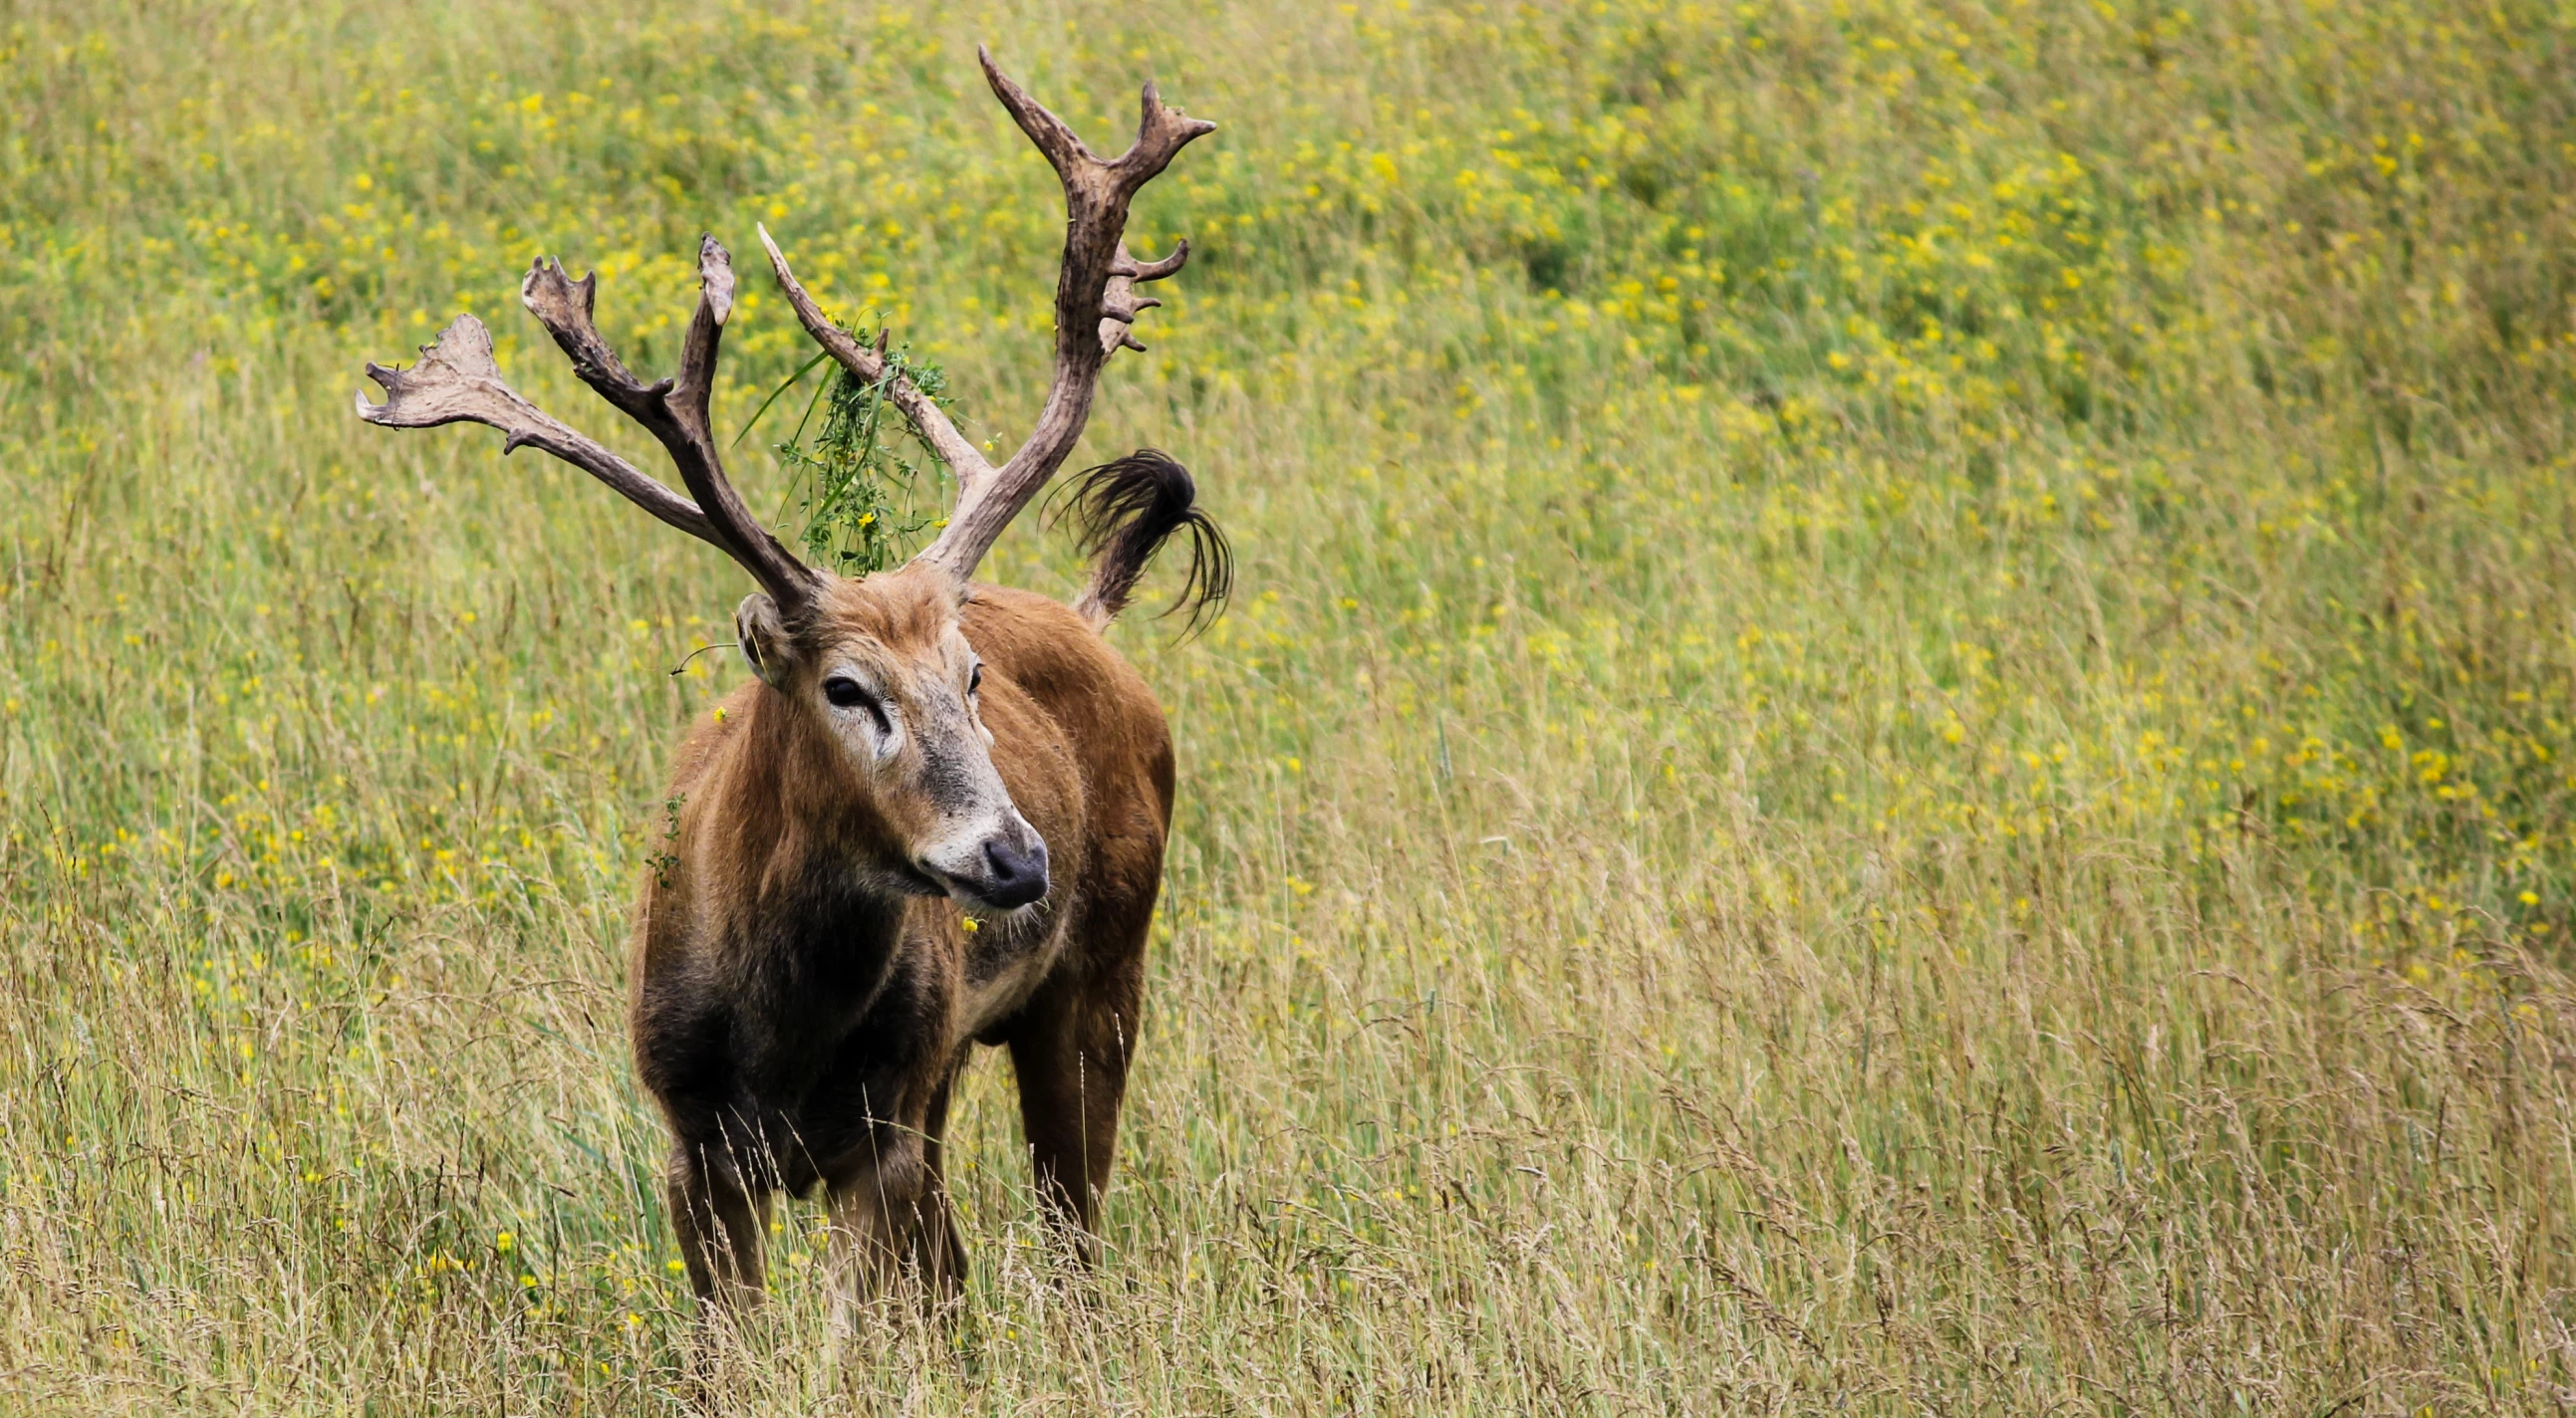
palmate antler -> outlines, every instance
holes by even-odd
[[[759,234],[784,293],[809,334],[854,378],[886,385],[888,398],[957,477],[959,498],[943,533],[918,558],[965,584],[999,534],[1057,472],[1081,435],[1108,355],[1121,346],[1141,349],[1129,330],[1139,313],[1160,303],[1134,293],[1134,284],[1169,277],[1187,260],[1186,240],[1161,261],[1137,262],[1121,241],[1132,197],[1189,142],[1215,128],[1161,103],[1152,82],[1144,86],[1139,138],[1117,159],[1098,158],[1065,124],[1009,79],[979,45],[979,60],[997,97],[1057,171],[1068,201],[1068,224],[1056,301],[1057,335],[1053,383],[1033,433],[999,468],[988,461],[931,400],[898,373],[890,379],[885,355],[832,324],[794,276],[765,228]],[[558,261],[539,260],[522,282],[521,301],[545,325],[585,383],[662,442],[694,502],[542,411],[502,381],[488,330],[472,315],[459,315],[409,369],[365,367],[388,397],[381,405],[357,396],[358,415],[380,426],[418,428],[472,420],[506,432],[505,451],[532,445],[582,468],[666,523],[719,546],[750,572],[791,620],[812,601],[823,582],[753,518],[724,474],[707,412],[722,331],[733,304],[734,278],[729,253],[709,235],[700,246],[701,295],[676,376],[646,385],[629,371],[597,331],[593,318],[595,275],[572,281]]]
[[[820,580],[758,524],[724,474],[709,423],[708,404],[724,324],[732,311],[734,280],[728,251],[710,236],[701,241],[701,297],[683,346],[680,374],[648,385],[632,374],[597,331],[593,317],[596,276],[571,281],[559,262],[539,259],[522,282],[521,302],[544,324],[586,384],[660,440],[695,500],[690,501],[540,410],[501,380],[488,330],[472,315],[459,315],[408,371],[367,364],[365,373],[387,391],[386,403],[370,404],[361,392],[355,405],[362,419],[387,427],[428,427],[462,421],[485,423],[506,433],[505,452],[523,445],[538,447],[584,469],[665,522],[726,550],[791,615],[812,600]]]

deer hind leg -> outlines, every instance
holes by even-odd
[[[753,1187],[736,1159],[723,1148],[692,1147],[684,1142],[674,1148],[667,1180],[671,1216],[689,1278],[704,1311],[756,1307],[764,1297],[764,1275],[761,1248],[769,1199],[767,1187]]]
[[[1096,1212],[1110,1178],[1130,1056],[1135,1042],[1141,980],[1133,968],[1115,971],[1105,980],[1049,987],[1026,1008],[1007,1040],[1017,1076],[1024,1130],[1040,1194],[1080,1261],[1097,1261]]]

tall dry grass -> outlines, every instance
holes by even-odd
[[[2576,505],[2568,486],[2576,49],[2554,4],[1457,4],[493,5],[366,7],[18,0],[0,35],[0,1403],[28,1412],[675,1412],[687,1313],[620,1027],[623,909],[658,830],[664,754],[739,668],[712,654],[738,574],[580,479],[467,432],[383,435],[348,416],[357,369],[476,309],[541,402],[615,436],[510,301],[537,252],[602,270],[606,323],[639,368],[670,362],[696,233],[770,224],[841,310],[872,310],[951,370],[964,412],[1005,440],[1035,412],[1059,215],[1049,175],[974,82],[976,38],[1105,144],[1143,74],[1224,129],[1153,188],[1138,223],[1198,253],[1109,385],[1088,449],[1180,452],[1245,558],[1233,615],[1186,646],[1140,617],[1115,633],[1163,696],[1182,748],[1184,799],[1100,1280],[1067,1286],[1042,1245],[1001,1063],[975,1070],[955,1128],[975,1277],[959,1324],[925,1330],[897,1310],[833,1345],[803,1208],[781,1222],[776,1305],[721,1391],[743,1412],[2557,1413],[2576,1393],[2569,912],[2576,907]],[[793,367],[802,339],[755,281],[732,345],[727,428]],[[1023,528],[989,571],[1067,589],[1066,548]],[[736,461],[766,502],[782,484],[754,435]]]

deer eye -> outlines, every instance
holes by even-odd
[[[826,701],[836,708],[860,708],[865,710],[875,735],[877,755],[882,758],[894,750],[895,722],[888,708],[876,695],[858,681],[845,675],[834,675],[823,681],[822,688]]]
[[[983,676],[983,665],[979,663],[971,668],[967,692],[971,697],[979,691]]]

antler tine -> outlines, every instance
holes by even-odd
[[[729,251],[710,234],[703,236],[700,252],[701,298],[684,341],[680,371],[673,381],[672,393],[685,420],[701,435],[710,434],[708,409],[723,330],[733,308],[735,281]]]
[[[1133,287],[1137,282],[1163,279],[1183,267],[1189,252],[1187,240],[1182,238],[1171,255],[1156,262],[1138,263],[1130,256],[1123,242],[1118,245],[1103,296],[1102,320],[1099,329],[1104,356],[1123,346],[1141,352],[1146,348],[1134,339],[1130,328],[1136,317],[1145,310],[1161,306],[1159,299],[1133,294]]]
[[[1158,281],[1178,272],[1185,265],[1190,249],[1186,237],[1177,241],[1175,250],[1168,256],[1152,262],[1136,263],[1121,243],[1114,274],[1126,277],[1134,281]]]
[[[1002,72],[986,46],[978,44],[978,61],[994,93],[1032,142],[1070,186],[1075,174],[1087,165],[1098,165],[1101,161],[1066,124]]]
[[[356,413],[368,422],[390,428],[426,428],[470,420],[505,432],[504,453],[531,445],[584,470],[670,526],[710,541],[718,540],[713,527],[697,506],[611,452],[537,408],[501,379],[489,330],[475,316],[461,314],[429,345],[421,347],[421,359],[408,370],[367,363],[364,373],[388,395],[385,404],[370,403],[362,390],[356,396]]]
[[[1188,118],[1182,111],[1161,102],[1156,83],[1149,78],[1142,86],[1138,138],[1126,153],[1109,165],[1120,173],[1122,186],[1130,194],[1158,175],[1187,143],[1216,129],[1212,121]]]
[[[559,261],[539,259],[522,283],[522,303],[545,325],[584,382],[661,441],[694,498],[708,529],[701,534],[734,557],[791,615],[812,599],[818,584],[815,573],[798,561],[754,518],[725,475],[709,423],[709,399],[724,326],[733,308],[734,281],[729,252],[710,235],[702,239],[700,254],[701,295],[684,342],[680,374],[647,385],[630,372],[597,331],[593,318],[596,274],[572,281]]]
[[[805,330],[836,362],[865,384],[886,382],[887,364],[883,349],[860,341],[833,323],[790,270],[786,258],[763,225],[757,230],[782,291]],[[991,476],[993,468],[932,399],[922,393],[907,379],[899,376],[889,383],[887,396],[958,479],[961,489]]]
[[[1186,242],[1163,260],[1139,264],[1122,244],[1131,198],[1190,142],[1216,128],[1163,103],[1152,81],[1143,86],[1137,139],[1114,159],[1100,159],[1071,129],[1001,71],[987,49],[979,45],[979,61],[996,96],[1059,175],[1069,215],[1056,301],[1057,344],[1054,379],[1036,427],[1019,451],[988,476],[968,477],[969,465],[958,465],[960,496],[947,527],[919,559],[941,567],[963,584],[1013,517],[1044,487],[1070,453],[1088,420],[1101,369],[1109,354],[1121,346],[1142,349],[1130,332],[1135,317],[1160,302],[1133,294],[1133,284],[1170,276],[1187,260]]]

